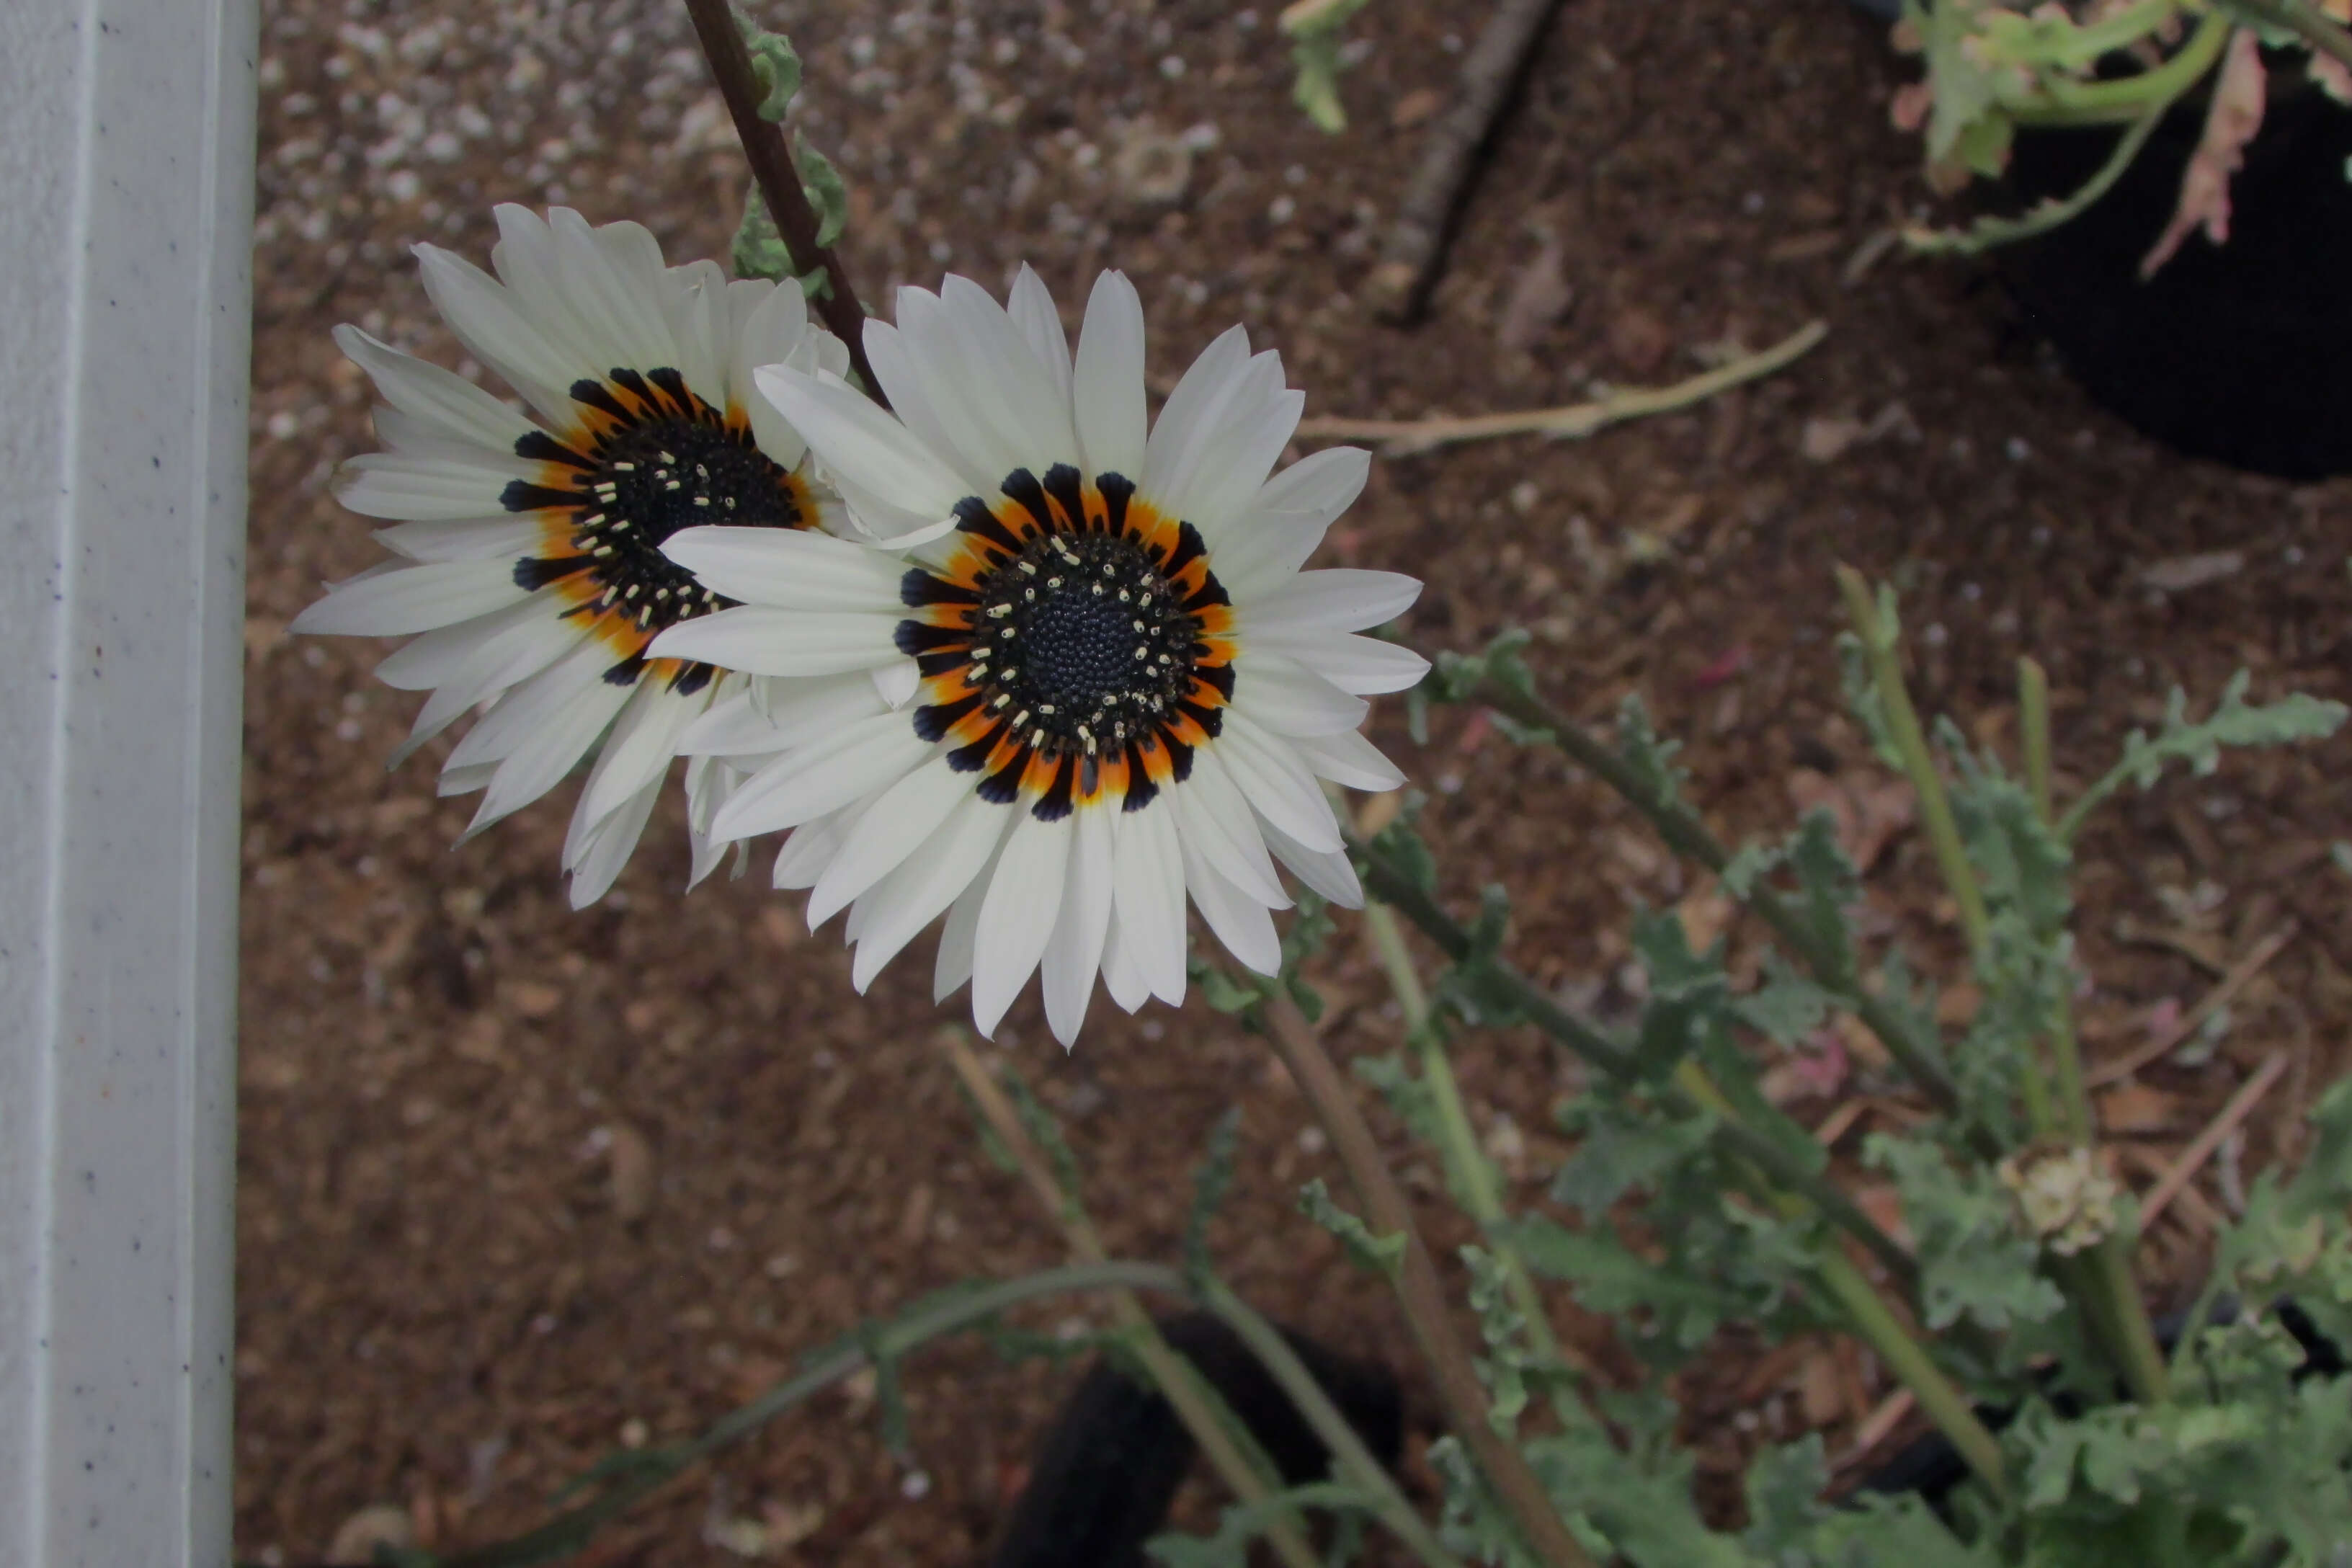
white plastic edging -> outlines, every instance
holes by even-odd
[[[0,676],[0,1564],[7,1568],[216,1568],[230,1553],[232,1210],[238,789],[256,22],[254,0],[0,0],[0,627],[8,640]]]

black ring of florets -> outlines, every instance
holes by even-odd
[[[1006,716],[1046,752],[1116,750],[1166,715],[1192,689],[1199,626],[1140,545],[1121,535],[1054,533],[1037,537],[979,581],[971,680],[983,689],[989,710]]]

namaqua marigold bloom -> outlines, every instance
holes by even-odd
[[[1005,308],[966,279],[898,295],[896,326],[869,322],[866,347],[895,414],[820,368],[761,368],[758,386],[809,443],[871,545],[820,534],[716,526],[673,535],[667,552],[708,588],[740,605],[663,632],[652,654],[799,680],[778,695],[747,690],[699,721],[683,749],[736,758],[753,770],[712,817],[719,839],[791,829],[776,868],[778,885],[810,888],[812,925],[846,908],[859,990],[920,931],[943,914],[935,994],[972,984],[974,1020],[988,1033],[1040,967],[1048,1023],[1066,1045],[1076,1038],[1098,973],[1119,1006],[1183,997],[1187,897],[1235,959],[1265,973],[1281,963],[1270,910],[1288,906],[1276,861],[1325,898],[1353,905],[1362,896],[1318,778],[1369,791],[1395,788],[1402,776],[1359,732],[1368,695],[1412,686],[1427,667],[1416,654],[1357,634],[1406,609],[1421,585],[1394,573],[1300,568],[1366,480],[1365,453],[1328,449],[1268,478],[1302,411],[1274,353],[1253,354],[1239,327],[1211,343],[1148,425],[1142,307],[1125,277],[1106,272],[1095,286],[1074,356],[1045,286],[1024,268]]]
[[[425,289],[457,339],[530,407],[528,416],[455,374],[342,326],[337,342],[375,382],[380,450],[345,464],[336,492],[348,509],[394,522],[376,534],[394,558],[333,587],[294,623],[296,631],[414,637],[377,668],[390,686],[431,692],[394,763],[480,704],[489,705],[447,757],[441,793],[484,792],[469,836],[541,796],[593,752],[562,856],[575,908],[603,897],[635,847],[687,727],[719,699],[750,684],[703,660],[650,657],[655,637],[728,603],[662,552],[674,531],[713,521],[750,533],[807,531],[828,502],[804,472],[805,443],[752,385],[754,365],[839,373],[848,359],[839,341],[808,322],[800,289],[726,278],[713,262],[667,268],[651,234],[632,222],[594,227],[568,208],[540,216],[509,205],[499,208],[493,278],[446,250],[417,246]],[[735,775],[719,759],[694,758],[686,769],[698,881],[722,854],[706,826]]]

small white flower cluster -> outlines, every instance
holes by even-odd
[[[1254,353],[1238,326],[1215,340],[1148,418],[1141,300],[1116,271],[1097,279],[1075,347],[1044,284],[1024,267],[1003,305],[964,278],[898,294],[895,325],[868,321],[864,342],[888,410],[846,383],[846,348],[806,318],[798,289],[725,279],[710,262],[669,268],[643,227],[502,207],[494,277],[424,246],[426,289],[466,348],[520,393],[535,418],[350,328],[340,339],[381,390],[381,451],[346,466],[344,504],[397,523],[378,534],[396,558],[331,589],[296,629],[415,637],[378,669],[391,685],[431,692],[408,749],[477,711],[443,770],[442,793],[486,792],[475,831],[535,799],[593,757],[564,858],[576,905],[601,898],[631,854],[675,758],[685,758],[697,881],[736,843],[782,832],[774,885],[809,891],[813,927],[845,910],[858,990],[919,934],[943,919],[933,990],[940,1000],[969,983],[983,1033],[1039,973],[1049,1025],[1073,1043],[1098,979],[1123,1009],[1185,994],[1187,903],[1240,963],[1272,974],[1282,958],[1270,911],[1290,906],[1276,864],[1326,900],[1362,900],[1324,784],[1390,791],[1402,776],[1360,732],[1370,695],[1411,688],[1428,668],[1418,654],[1360,634],[1409,607],[1421,584],[1399,574],[1303,568],[1368,476],[1361,450],[1327,449],[1273,474],[1304,406],[1273,352]]]
[[[2072,1256],[2101,1243],[2118,1227],[2117,1204],[2123,1190],[2119,1183],[2097,1164],[2091,1149],[2078,1147],[2021,1151],[2008,1157],[1999,1166],[2000,1180],[2016,1195],[2022,1222],[2030,1235],[2060,1256]]]

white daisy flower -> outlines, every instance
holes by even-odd
[[[383,450],[345,463],[336,490],[350,510],[396,522],[375,534],[395,558],[337,585],[293,622],[295,631],[415,637],[376,670],[392,687],[431,692],[394,765],[470,710],[490,704],[444,764],[440,793],[485,792],[468,837],[541,795],[594,752],[562,855],[574,908],[603,897],[639,839],[686,727],[722,694],[747,684],[701,661],[649,657],[656,635],[726,603],[660,552],[677,530],[718,520],[747,531],[811,529],[824,504],[803,470],[805,443],[752,386],[752,367],[778,363],[839,374],[848,359],[837,338],[809,324],[800,289],[727,278],[709,260],[668,268],[651,233],[633,222],[592,228],[575,211],[499,206],[494,278],[445,249],[416,246],[427,292],[461,343],[531,405],[534,420],[449,371],[399,352],[349,325],[336,329],[338,345],[370,374],[384,401],[374,416]],[[721,856],[704,828],[735,774],[714,759],[694,758],[687,771],[698,881]]]
[[[776,867],[779,886],[812,888],[812,925],[846,908],[859,990],[922,929],[944,913],[934,991],[942,999],[971,980],[975,1023],[988,1034],[1041,964],[1047,1020],[1065,1045],[1078,1035],[1097,973],[1122,1008],[1185,993],[1185,898],[1240,963],[1270,974],[1281,962],[1270,910],[1288,906],[1275,861],[1326,897],[1352,906],[1361,896],[1318,777],[1369,791],[1396,787],[1401,774],[1359,733],[1367,695],[1412,686],[1427,668],[1416,654],[1354,633],[1389,620],[1412,603],[1421,584],[1393,573],[1299,569],[1364,483],[1369,458],[1353,448],[1320,452],[1268,479],[1303,407],[1272,352],[1254,355],[1237,327],[1202,353],[1147,431],[1142,308],[1125,277],[1106,272],[1095,286],[1075,360],[1045,286],[1024,268],[1004,309],[966,279],[898,295],[897,327],[868,322],[866,345],[896,416],[826,373],[763,367],[759,387],[804,436],[877,549],[841,539],[715,527],[674,535],[667,552],[738,607],[664,632],[651,651],[770,676],[815,677],[761,712],[749,695],[712,710],[682,744],[752,763],[767,735],[786,738],[713,816],[719,838],[793,829]]]

